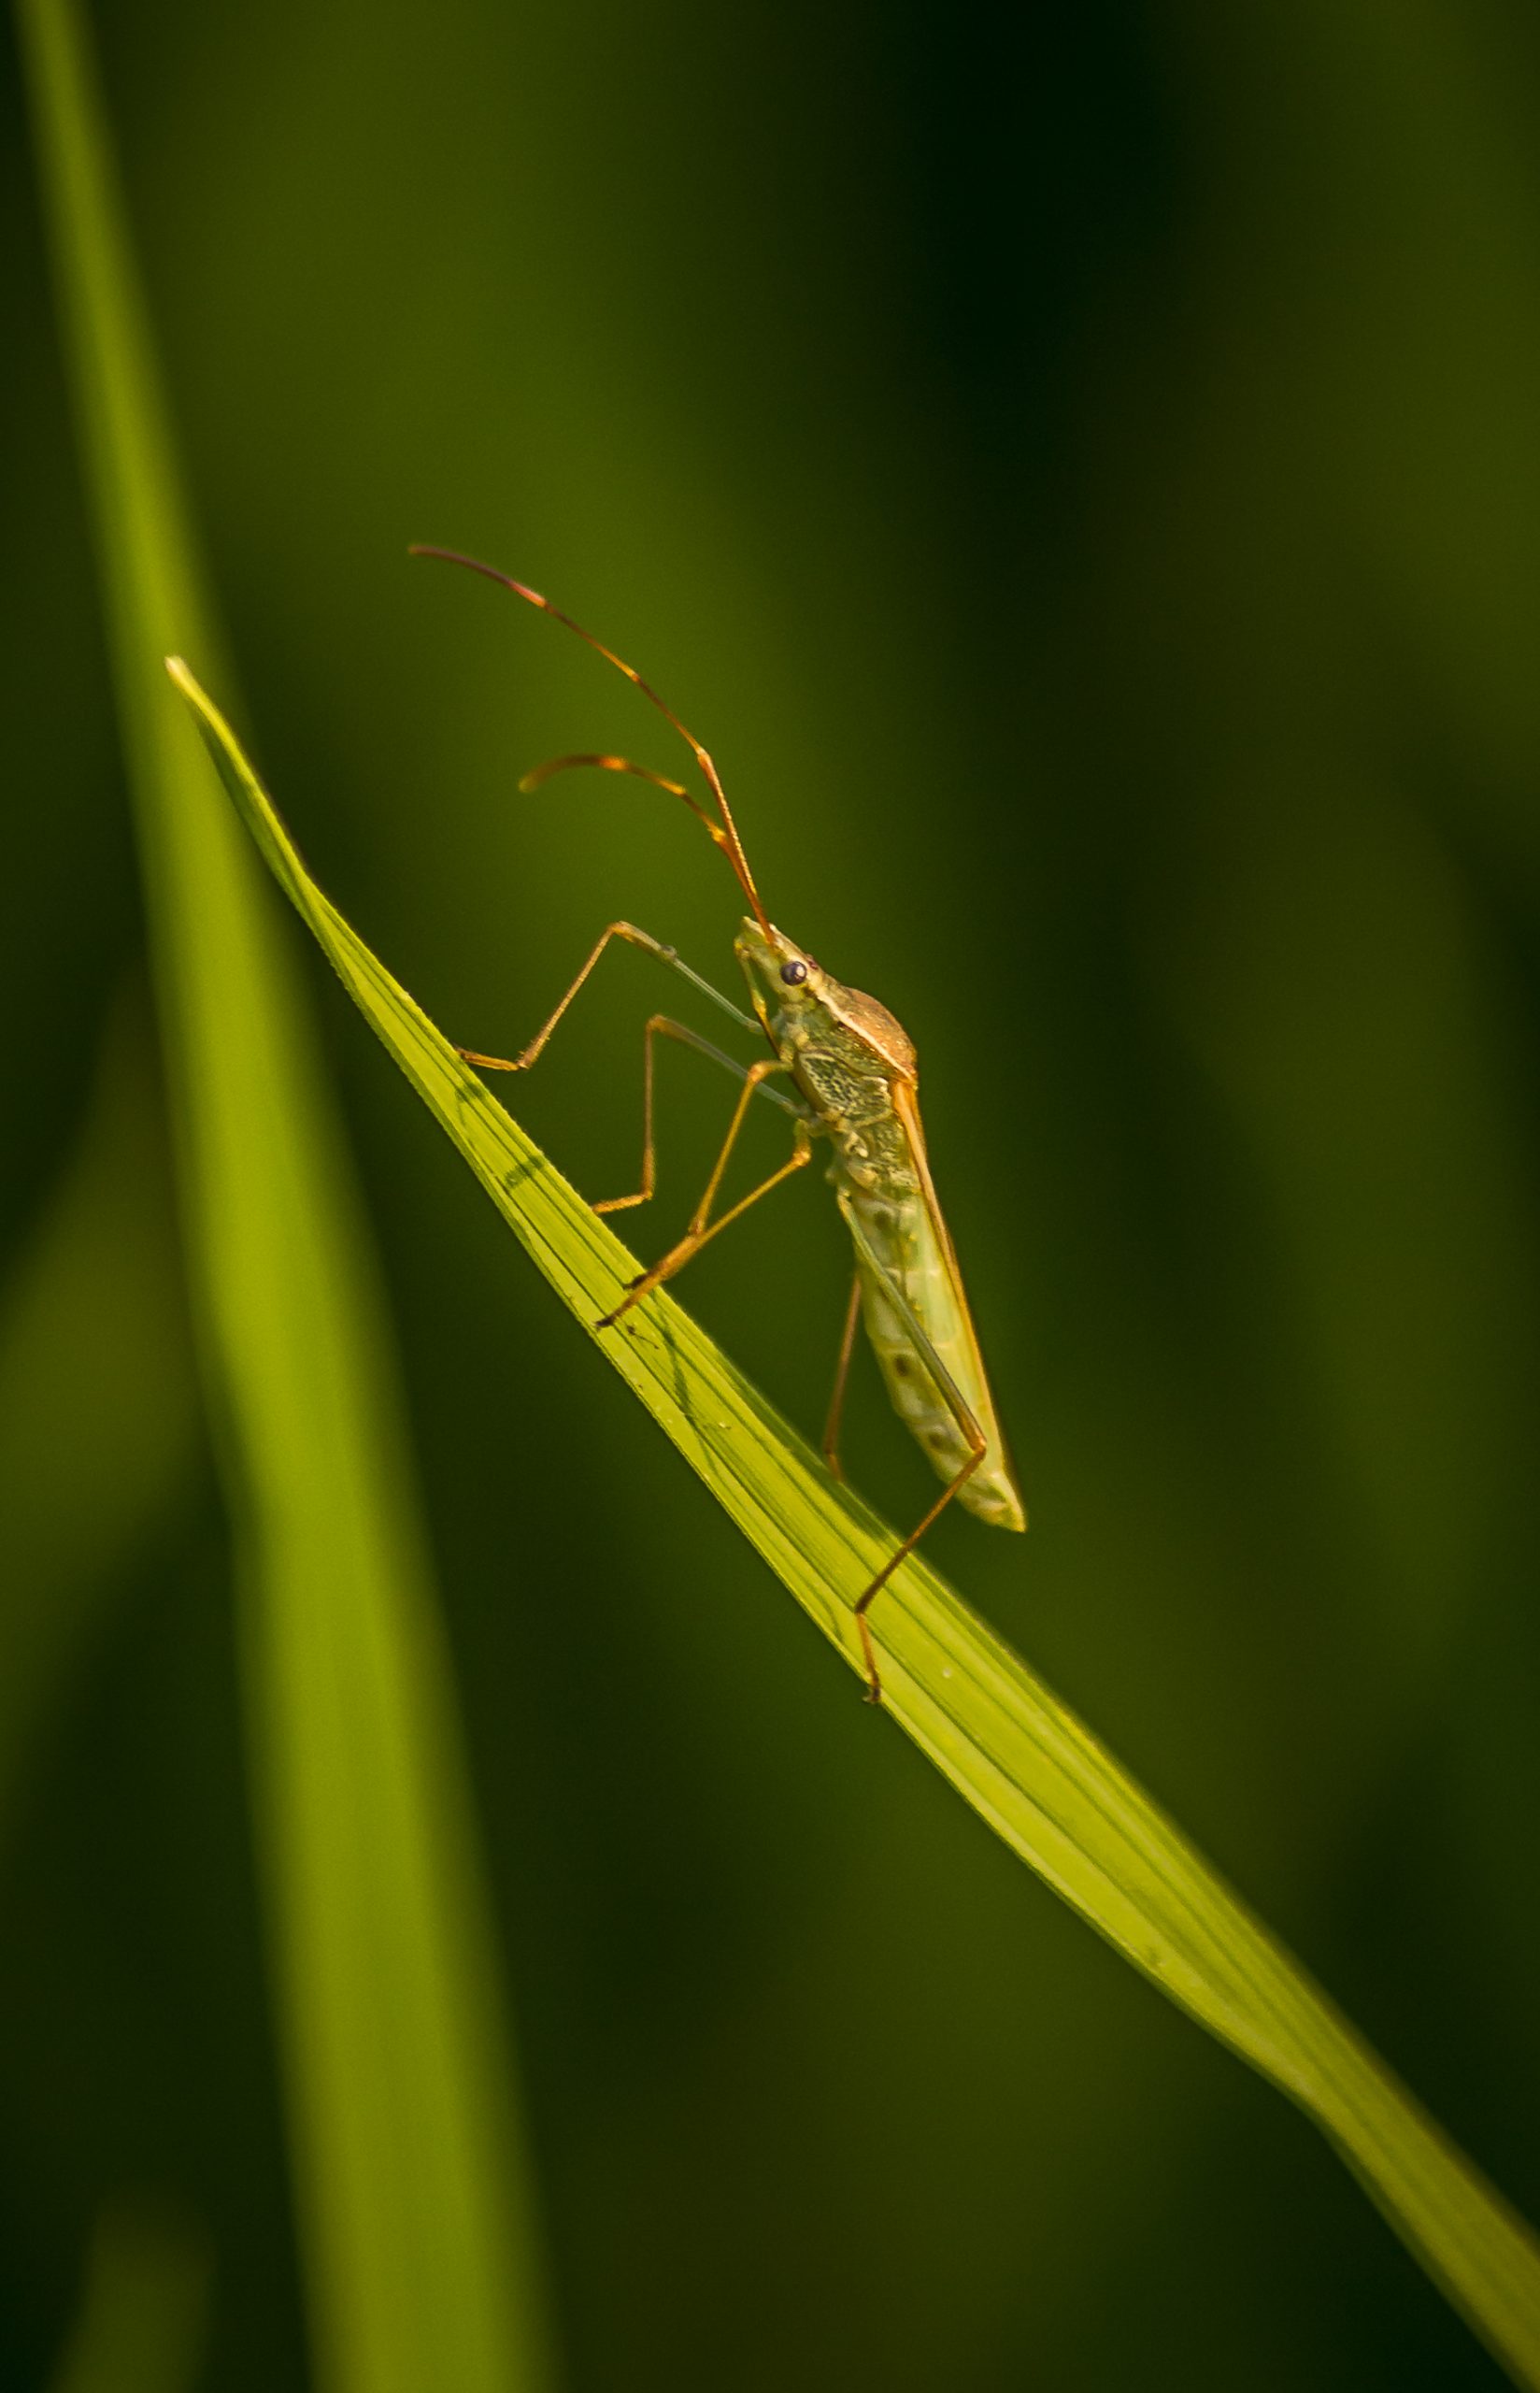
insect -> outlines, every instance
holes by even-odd
[[[644,1031],[644,1140],[640,1188],[595,1205],[604,1213],[648,1202],[655,1188],[654,1041],[663,1036],[714,1058],[742,1080],[740,1095],[709,1181],[681,1239],[631,1283],[620,1304],[598,1326],[610,1327],[758,1200],[810,1161],[818,1138],[832,1148],[828,1175],[852,1240],[854,1268],[821,1448],[833,1475],[843,1479],[838,1437],[858,1317],[863,1321],[893,1404],[946,1485],[867,1586],[854,1607],[871,1702],[881,1701],[881,1681],[868,1615],[883,1585],[954,1497],[985,1523],[1020,1532],[1026,1513],[996,1415],[957,1260],[932,1177],[919,1107],[916,1051],[901,1025],[878,1001],[838,982],[767,918],[712,756],[639,673],[544,596],[488,565],[447,549],[419,545],[410,552],[467,566],[556,619],[620,670],[660,710],[690,747],[709,791],[715,814],[679,783],[621,756],[593,753],[561,756],[525,775],[520,787],[529,793],[563,770],[584,766],[636,777],[684,801],[727,860],[750,908],[734,944],[754,1010],[750,1018],[694,972],[669,947],[625,921],[608,924],[547,1021],[514,1059],[458,1051],[479,1069],[517,1072],[533,1065],[613,939],[642,947],[677,970],[750,1033],[763,1032],[772,1053],[747,1068],[671,1017],[654,1013]],[[739,1201],[714,1215],[721,1180],[755,1094],[772,1097],[793,1120],[791,1157]],[[794,1095],[766,1083],[787,1079]]]

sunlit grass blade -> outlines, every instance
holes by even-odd
[[[1527,2228],[1441,2133],[1320,1992],[1093,1737],[922,1561],[910,1558],[884,1596],[879,1628],[886,1708],[995,1831],[1134,1964],[1314,2117],[1408,2243],[1519,2383],[1540,2386],[1540,2249]],[[490,1193],[539,1268],[733,1518],[857,1672],[862,1667],[850,1608],[894,1543],[892,1533],[840,1484],[665,1292],[636,1307],[618,1332],[595,1329],[639,1267],[604,1222],[577,1196],[317,887],[222,717],[178,659],[168,667],[197,715],[223,781],[267,862],[367,1019]]]
[[[167,646],[209,637],[81,26],[67,0],[22,0],[19,11],[72,390],[86,466],[149,908],[159,1004],[180,1147],[182,1212],[206,1368],[233,1512],[256,1827],[268,1910],[297,2201],[320,2384],[338,2393],[520,2393],[548,2382],[542,2300],[458,1728],[402,1429],[400,1398],[364,1220],[269,898],[160,664]]]

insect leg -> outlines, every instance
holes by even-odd
[[[662,1034],[714,1060],[741,1081],[747,1079],[750,1068],[737,1061],[685,1025],[659,1013],[649,1017],[644,1031],[644,1138],[641,1186],[637,1192],[612,1199],[596,1201],[592,1210],[599,1214],[629,1209],[649,1200],[655,1191],[654,1082],[654,1038]],[[800,1109],[780,1092],[762,1083],[756,1092],[800,1119]]]
[[[976,1470],[987,1452],[988,1441],[902,1290],[872,1245],[842,1190],[837,1199],[858,1252],[894,1309],[970,1449],[965,1460],[919,1522],[864,1589],[853,1607],[868,1679],[867,1700],[881,1702],[881,1684],[867,1613],[874,1598]]]
[[[812,1159],[812,1135],[806,1118],[799,1113],[795,1119],[793,1154],[785,1163],[714,1222],[710,1221],[711,1209],[750,1102],[764,1079],[786,1068],[778,1060],[766,1058],[749,1067],[718,1160],[685,1233],[677,1245],[632,1283],[620,1305],[596,1326],[608,1327],[663,1282],[673,1277],[706,1243],[772,1189]]]
[[[636,926],[623,921],[609,924],[545,1024],[515,1059],[492,1056],[463,1047],[456,1050],[464,1060],[485,1070],[516,1071],[528,1068],[538,1058],[561,1019],[592,973],[609,941],[617,938],[646,950],[678,972],[747,1030],[756,1033],[761,1026],[681,961],[675,950]]]
[[[838,1440],[848,1370],[854,1345],[860,1308],[861,1280],[859,1270],[854,1274],[843,1328],[834,1381],[821,1441],[821,1450],[832,1475],[842,1482],[845,1476],[838,1454]]]

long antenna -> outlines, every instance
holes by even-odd
[[[564,757],[525,778],[526,787],[575,764],[591,764],[606,769],[632,772],[682,798],[727,857],[763,932],[770,939],[771,930],[719,775],[709,752],[639,672],[544,595],[488,564],[461,552],[430,544],[410,544],[408,554],[452,563],[491,580],[560,622],[624,675],[662,713],[691,748],[716,801],[720,820],[715,822],[682,788],[623,759],[594,755]]]

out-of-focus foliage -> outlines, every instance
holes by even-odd
[[[139,855],[175,1139],[189,1282],[230,1526],[249,1781],[314,2374],[321,2393],[412,2393],[439,2381],[469,2393],[537,2393],[549,2381],[542,2271],[460,1733],[371,1243],[289,953],[279,942],[248,846],[208,784],[199,745],[161,669],[168,643],[214,644],[89,39],[74,0],[21,0],[18,15],[43,212]],[[88,2300],[79,2367],[105,2369],[119,2319],[131,2346],[135,2306],[94,2290]]]
[[[190,2393],[200,2372],[209,2302],[209,2258],[203,2238],[181,2218],[120,2200],[105,2206],[91,2241],[79,2314],[63,2350],[49,2393]]]
[[[192,1503],[197,1472],[196,1408],[144,1002],[136,997],[110,1016],[75,1153],[68,1157],[27,1241],[15,1248],[0,1312],[0,1516],[5,1522],[7,1595],[0,1614],[0,1841],[11,1830],[39,1744],[57,1725],[57,1708],[123,1580]]]
[[[719,973],[734,889],[682,810],[626,785],[513,796],[522,766],[565,748],[614,747],[675,770],[674,750],[597,661],[471,587],[412,574],[406,539],[441,538],[495,555],[632,655],[700,731],[725,768],[772,914],[897,1010],[921,1048],[928,1127],[1034,1517],[1025,1541],[946,1523],[935,1561],[1093,1722],[1285,1934],[1500,2185],[1540,2214],[1536,940],[1540,681],[1540,49],[1520,0],[1264,0],[1240,13],[1113,3],[986,18],[930,8],[118,6],[98,21],[138,245],[260,751],[323,881],[457,1037],[504,1053],[540,1019],[600,924],[617,913]],[[1024,1879],[877,1719],[570,1328],[333,993],[321,993],[406,1342],[421,1447],[508,1943],[543,1964],[519,1980],[536,2129],[576,2385],[1486,2386],[1498,2375],[1312,2138]],[[159,1537],[128,1549],[17,1784],[0,1945],[0,2373],[42,2384],[76,2314],[82,2257],[104,2198],[145,2185],[205,2222],[216,2257],[207,2382],[305,2382],[237,1778],[222,1540],[210,1502],[171,1496]],[[49,1236],[104,1023],[139,935],[94,602],[14,85],[5,143],[7,867],[0,877],[1,1223],[13,1261]],[[692,1270],[680,1296],[808,1427],[817,1427],[837,1337],[844,1262],[811,1175]],[[641,958],[618,960],[518,1092],[532,1131],[587,1190],[635,1166],[641,1020],[659,999]],[[695,1195],[720,1129],[721,1089],[666,1058],[662,1246]],[[851,1465],[883,1510],[907,1512],[926,1480],[866,1370],[852,1391]]]

